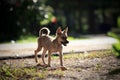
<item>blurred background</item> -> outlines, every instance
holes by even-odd
[[[27,36],[29,35],[38,36],[38,32],[40,28],[44,26],[48,27],[51,31],[51,34],[55,34],[55,31],[58,26],[60,26],[64,29],[67,25],[69,28],[69,35],[73,36],[74,37],[81,35],[92,34],[106,34],[111,31],[119,34],[120,32],[120,1],[118,0],[0,0],[0,42],[8,41],[11,40],[15,40],[19,39],[21,35],[25,35]]]

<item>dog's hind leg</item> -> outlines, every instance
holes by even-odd
[[[36,63],[38,63],[37,54],[42,48],[41,46],[37,46],[39,47],[34,51],[35,55],[35,59]]]
[[[44,60],[45,54],[47,50],[45,48],[43,49],[42,58],[43,64],[46,65],[46,64]]]

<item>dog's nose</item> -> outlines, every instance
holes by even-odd
[[[66,43],[69,43],[69,41],[66,41]]]

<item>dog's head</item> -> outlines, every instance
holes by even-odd
[[[58,42],[64,45],[65,47],[69,42],[67,39],[68,35],[67,37],[68,27],[66,28],[62,31],[60,27],[58,27],[58,29],[56,31],[56,35],[58,39]]]

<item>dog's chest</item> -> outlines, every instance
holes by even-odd
[[[57,52],[62,50],[62,45],[55,44],[54,43],[51,47],[52,52]]]

